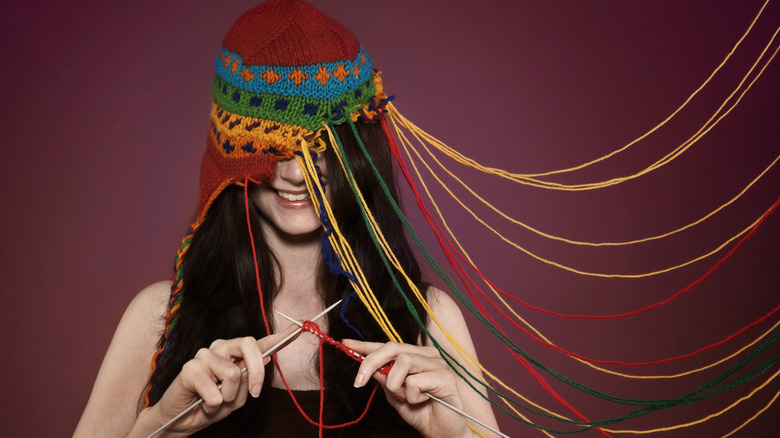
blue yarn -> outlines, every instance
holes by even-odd
[[[352,297],[357,297],[357,292],[353,290],[348,294],[347,294],[341,307],[339,315],[340,315],[340,318],[345,325],[359,336],[361,340],[365,340],[365,338],[359,330],[350,324],[350,323],[346,317],[345,312],[349,302]]]
[[[396,97],[395,95],[391,95],[383,99],[380,99],[377,103],[376,98],[372,98],[368,105],[368,110],[371,111],[378,109],[385,113],[389,112],[385,108],[387,103],[395,99]]]

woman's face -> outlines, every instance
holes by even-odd
[[[273,230],[289,237],[309,235],[319,231],[321,227],[319,215],[315,210],[306,188],[302,170],[295,159],[277,160],[277,167],[272,181],[265,181],[261,184],[252,186],[251,199],[262,214],[264,228],[270,226]],[[326,197],[330,201],[330,192],[327,188],[327,169],[323,158],[320,154],[315,160],[321,171]]]

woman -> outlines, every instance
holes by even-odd
[[[342,149],[351,174],[403,269],[459,343],[474,356],[471,339],[459,309],[446,294],[421,282],[420,269],[403,234],[403,228],[379,180],[386,182],[394,199],[392,159],[380,120],[386,98],[365,50],[342,25],[300,1],[268,1],[240,17],[225,37],[213,86],[212,126],[201,172],[201,197],[198,216],[180,249],[174,282],[157,283],[142,291],[129,306],[118,327],[75,435],[80,436],[147,436],[201,397],[203,404],[158,435],[238,436],[315,435],[321,426],[360,422],[324,433],[329,436],[468,436],[474,433],[461,415],[427,398],[425,391],[492,425],[496,424],[488,403],[453,374],[410,313],[392,282],[398,271],[388,272],[363,221],[336,150]],[[388,335],[356,297],[353,269],[345,269],[327,237],[338,223],[370,287],[403,343],[387,342]],[[274,310],[302,320],[313,316],[341,298],[345,304],[320,322],[321,331],[366,357],[360,364],[337,349],[321,347],[318,338],[305,333],[275,354],[276,370],[262,354],[295,329]],[[425,324],[433,338],[443,340],[445,334],[434,324]],[[324,186],[324,195],[307,185],[307,176]],[[323,203],[332,205],[333,217],[313,207]],[[312,168],[301,167],[311,151],[314,157]],[[373,396],[375,379],[385,396]],[[404,295],[411,296],[411,286],[402,282]],[[416,312],[423,315],[422,305],[412,298]],[[443,347],[456,357],[449,343]],[[392,363],[389,373],[379,370]],[[312,420],[308,423],[296,405]]]

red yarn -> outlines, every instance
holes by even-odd
[[[315,322],[306,320],[302,325],[302,330],[308,331],[320,338],[320,339],[337,348],[358,362],[362,362],[364,358],[361,354],[347,347],[342,343],[329,336],[324,334]],[[377,371],[381,374],[387,375],[392,367],[393,361],[379,368]]]
[[[293,402],[306,421],[315,426],[321,427],[325,429],[333,429],[344,428],[358,423],[364,418],[368,411],[379,386],[378,382],[375,386],[367,402],[365,409],[358,418],[348,422],[336,425],[324,425],[315,421],[308,417],[303,409],[299,404],[288,384],[285,379],[277,360],[276,355],[274,355],[273,358],[275,367]]]
[[[336,425],[323,425],[324,396],[324,363],[322,351],[323,341],[339,349],[347,354],[354,359],[362,362],[363,356],[331,337],[324,334],[315,322],[307,320],[303,322],[301,329],[316,335],[319,339],[319,361],[320,383],[320,400],[319,423],[309,418],[297,401],[284,377],[275,355],[273,357],[274,363],[277,371],[294,404],[302,415],[309,423],[318,427],[321,438],[324,429],[334,429],[343,428],[357,423],[362,420],[368,411],[378,388],[379,384],[376,384],[369,398],[364,411],[359,417],[352,421]],[[379,372],[386,375],[390,370],[392,366],[392,362],[380,368]]]

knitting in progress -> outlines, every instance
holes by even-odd
[[[612,152],[579,165],[544,172],[520,173],[481,163],[478,156],[450,147],[403,116],[383,87],[381,78],[366,50],[346,27],[303,1],[271,0],[243,14],[228,32],[215,62],[210,123],[201,170],[198,212],[178,250],[163,337],[153,362],[149,390],[158,385],[171,349],[178,340],[179,308],[187,296],[187,281],[181,268],[193,238],[219,195],[230,185],[243,186],[250,240],[254,234],[249,218],[248,186],[272,179],[278,159],[294,159],[303,171],[306,187],[323,227],[322,257],[330,273],[347,278],[352,292],[344,299],[357,298],[361,312],[368,312],[390,342],[415,344],[417,339],[403,339],[369,283],[362,264],[342,230],[351,227],[364,227],[406,309],[457,376],[492,404],[497,411],[548,436],[593,431],[604,436],[646,434],[689,428],[724,414],[768,386],[780,375],[780,355],[769,354],[780,336],[780,304],[726,337],[685,354],[640,361],[607,359],[559,345],[527,321],[522,312],[570,320],[598,320],[616,324],[615,331],[626,317],[652,317],[650,310],[671,305],[704,281],[757,234],[780,203],[777,199],[749,224],[737,224],[728,237],[701,249],[695,257],[636,272],[619,272],[578,267],[549,255],[538,254],[507,231],[519,228],[538,238],[551,240],[580,249],[636,248],[654,241],[671,239],[713,217],[736,202],[780,160],[780,155],[736,194],[718,202],[711,212],[674,229],[645,237],[591,241],[560,236],[519,220],[460,177],[457,168],[491,179],[545,191],[582,192],[603,189],[636,180],[671,164],[712,131],[749,92],[778,53],[777,30],[728,96],[716,104],[709,118],[699,129],[660,158],[619,176],[591,182],[563,183],[555,177],[574,175],[638,144],[684,112],[686,106],[715,77],[762,17],[763,7],[733,49],[695,92],[665,119],[635,139]],[[447,217],[462,214],[475,220],[473,232],[515,248],[519,256],[572,274],[609,281],[647,281],[698,263],[708,265],[667,298],[632,310],[599,314],[562,312],[533,304],[517,290],[491,281],[483,268],[492,260],[475,260],[447,223]],[[363,156],[382,193],[404,226],[406,237],[460,305],[485,329],[519,373],[526,373],[550,394],[547,401],[532,400],[491,370],[492,357],[475,358],[448,332],[448,321],[438,319],[419,287],[406,272],[355,177],[351,153]],[[528,339],[535,348],[551,349],[590,371],[621,379],[653,381],[677,379],[701,373],[699,380],[686,380],[675,395],[632,395],[609,393],[561,373],[559,364],[544,364],[528,352]],[[387,138],[394,164],[408,186],[411,198],[438,245],[434,256],[392,195],[358,131],[362,123],[378,124]],[[341,166],[327,171],[344,173],[363,223],[339,223],[315,158],[328,148]],[[716,398],[723,401],[708,417],[672,424],[653,424],[653,414]],[[356,360],[360,356],[307,320],[303,329],[323,340],[318,348],[336,347]],[[615,415],[608,418],[590,418],[579,408],[583,396],[610,406]],[[760,412],[740,413],[724,437],[736,432],[761,414],[780,396],[780,391]],[[689,369],[684,360],[708,352],[719,356],[708,365]],[[433,191],[445,192],[461,210],[441,208]],[[743,334],[754,328],[763,334],[746,341]],[[678,367],[668,373],[653,371],[661,364]],[[340,426],[322,424],[322,413],[318,421],[305,418],[322,429]],[[256,253],[254,271],[263,305]],[[267,332],[272,333],[264,307],[261,312]],[[437,338],[427,329],[433,325],[445,335]],[[346,150],[345,134],[358,150]],[[642,429],[627,429],[620,424],[642,424]],[[344,312],[341,319],[360,336]],[[459,356],[448,353],[442,345],[452,345]],[[483,217],[484,210],[501,221]],[[649,421],[630,423],[645,415]]]

